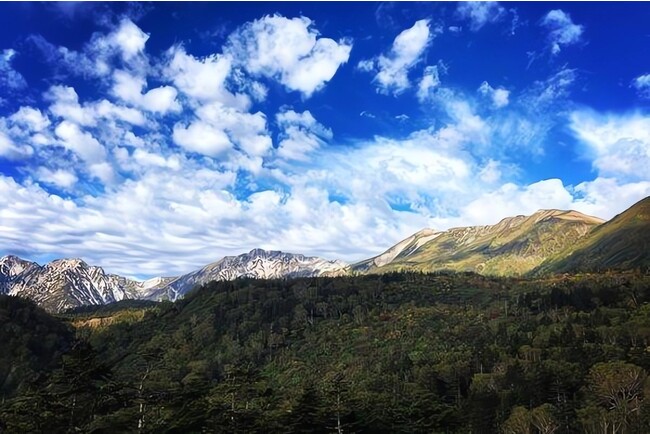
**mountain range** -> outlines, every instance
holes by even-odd
[[[100,267],[89,265],[81,259],[63,259],[55,260],[43,266],[11,255],[0,258],[0,293],[30,298],[48,311],[59,312],[85,305],[101,305],[126,299],[161,300],[175,301],[197,285],[201,285],[213,280],[230,280],[241,277],[262,278],[333,276],[349,273],[349,265],[341,261],[328,261],[320,258],[274,251],[255,249],[248,253],[237,256],[227,256],[200,269],[178,277],[158,277],[143,281],[137,281],[124,277],[107,273]]]
[[[43,266],[11,255],[0,258],[0,293],[30,298],[49,311],[59,312],[80,306],[105,304],[126,299],[177,300],[194,287],[215,280],[232,280],[240,277],[261,278],[280,278],[326,276],[404,271],[469,271],[487,275],[520,276],[570,272],[596,272],[608,269],[647,269],[650,265],[650,196],[607,222],[575,211],[541,210],[529,216],[508,217],[494,225],[462,227],[441,231],[424,229],[399,242],[381,254],[355,264],[289,253],[256,249],[238,256],[227,256],[202,268],[178,277],[157,277],[143,282],[104,272],[101,267],[89,265],[80,259],[58,259]]]

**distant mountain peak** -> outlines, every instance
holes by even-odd
[[[88,267],[88,264],[83,260],[79,258],[64,258],[62,259],[57,259],[50,262],[50,263],[46,265],[52,267],[67,268],[84,267]]]
[[[25,260],[15,255],[7,255],[0,258],[0,293],[9,292],[2,286],[7,286],[7,283],[24,272],[39,266],[39,265],[33,262]]]
[[[158,292],[150,297],[156,299],[166,298],[174,300],[182,296],[194,287],[215,280],[232,280],[240,277],[261,278],[271,278],[333,276],[348,273],[349,265],[339,260],[327,260],[319,258],[273,250],[266,250],[257,248],[237,256],[227,256],[200,269],[177,278],[158,290]]]
[[[432,228],[424,228],[420,230],[413,234],[413,237],[424,237],[432,235],[439,232],[439,231],[436,230]]]
[[[605,222],[603,219],[585,214],[578,211],[572,210],[546,209],[540,209],[534,213],[529,217],[538,219],[538,221],[547,218],[558,218],[567,220],[582,221],[594,224],[601,224]]]
[[[26,261],[21,258],[17,256],[12,254],[7,254],[9,255],[2,256],[0,259],[0,263],[3,263],[11,261],[13,262],[18,261]]]

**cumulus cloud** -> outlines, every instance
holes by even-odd
[[[27,85],[26,81],[22,75],[12,67],[12,60],[17,54],[15,50],[11,49],[4,49],[0,54],[0,89],[12,91],[20,90],[26,87]]]
[[[245,95],[231,93],[227,87],[227,81],[232,69],[232,59],[228,55],[214,54],[202,58],[198,58],[186,52],[183,46],[177,45],[167,51],[167,62],[164,69],[164,74],[166,78],[172,81],[175,87],[190,98],[200,103],[216,101],[245,110],[250,104],[250,99]]]
[[[4,133],[0,131],[0,158],[5,158],[12,161],[16,160],[20,160],[28,158],[33,154],[33,149],[28,145],[19,145],[13,142],[13,140]]]
[[[36,172],[37,179],[43,183],[54,185],[63,189],[70,189],[78,180],[78,178],[74,172],[62,169],[52,170],[45,167],[40,167]]]
[[[135,106],[151,112],[163,114],[170,112],[177,112],[181,110],[181,104],[176,100],[177,92],[173,86],[162,86],[157,88],[151,89],[144,93],[143,90],[146,86],[146,80],[141,77],[133,75],[123,70],[115,70],[113,74],[114,84],[112,90],[113,94],[122,100]]]
[[[73,152],[83,160],[90,163],[95,163],[102,162],[106,157],[106,150],[90,133],[81,130],[79,126],[69,121],[62,121],[55,129],[55,134],[60,140],[60,144],[67,149]]]
[[[495,108],[501,108],[507,106],[509,103],[509,98],[510,92],[506,89],[502,87],[494,88],[485,80],[478,89],[478,92],[482,95],[489,98]]]
[[[145,117],[137,110],[132,108],[116,105],[105,99],[82,105],[79,102],[78,95],[73,87],[57,85],[52,87],[45,93],[45,99],[50,101],[49,111],[55,116],[82,126],[91,127],[95,127],[102,119],[119,120],[126,122],[133,125],[144,125],[145,121]]]
[[[197,116],[204,121],[223,130],[228,135],[230,139],[238,148],[249,156],[258,157],[264,156],[268,152],[272,146],[272,141],[266,127],[266,116],[261,112],[252,113],[242,112],[234,108],[225,106],[220,103],[217,102],[204,105],[195,111]]]
[[[276,114],[276,120],[282,131],[277,151],[278,156],[287,160],[292,160],[305,161],[309,159],[309,154],[320,147],[324,142],[332,138],[332,132],[318,122],[308,110],[301,113],[291,110],[286,110]]]
[[[230,35],[226,51],[251,74],[277,80],[288,89],[301,92],[305,97],[309,97],[331,80],[340,66],[348,61],[352,45],[351,40],[343,39],[336,41],[330,38],[318,37],[319,33],[313,26],[313,22],[307,17],[286,18],[280,15],[272,15],[246,24]]]
[[[548,12],[541,21],[541,25],[548,30],[548,39],[552,54],[559,54],[562,48],[568,46],[576,44],[581,41],[584,30],[584,26],[576,24],[573,22],[569,14],[559,9],[555,9]]]
[[[232,148],[232,144],[228,136],[223,130],[213,126],[206,122],[198,120],[188,125],[182,123],[178,123],[174,126],[173,133],[173,138],[174,142],[188,151],[212,157],[222,156]]]
[[[650,165],[650,117],[641,114],[617,115],[603,114],[587,110],[573,112],[570,117],[570,128],[576,136],[586,147],[585,157],[589,158],[600,175],[616,177],[624,179],[643,180],[650,181],[650,174],[647,169]]]
[[[373,80],[379,92],[387,94],[391,93],[397,95],[409,88],[411,84],[408,77],[409,70],[422,60],[423,53],[430,44],[437,30],[432,33],[428,20],[424,19],[416,22],[412,27],[401,32],[395,39],[389,52],[381,55],[375,60],[360,62],[357,67],[362,70],[369,71],[376,69],[377,73]]]
[[[178,170],[181,166],[181,162],[180,158],[176,156],[172,156],[167,158],[157,153],[153,153],[142,149],[135,149],[132,156],[137,163],[142,166],[152,166],[157,167],[168,168],[174,170]]]
[[[617,214],[625,210],[643,198],[650,196],[650,181],[646,180],[629,182],[621,181],[615,178],[607,177],[598,177],[592,181],[588,181],[580,183],[573,189],[574,202],[569,208],[578,210],[589,215],[593,215],[605,219],[611,219]]]
[[[108,36],[106,42],[102,41],[101,43],[105,43],[110,46],[119,47],[123,59],[127,62],[131,61],[135,57],[139,55],[144,51],[145,45],[150,36],[144,32],[128,18],[124,18],[120,23],[119,27]]]
[[[10,120],[20,125],[25,127],[32,132],[39,132],[50,126],[51,123],[48,117],[42,113],[39,109],[27,106],[23,106],[15,113],[9,117]]]
[[[57,85],[51,87],[45,95],[45,100],[49,100],[53,103],[49,108],[50,112],[56,116],[72,121],[80,125],[92,126],[96,124],[96,119],[94,115],[91,111],[83,109],[79,103],[79,98],[74,88],[67,86]]]
[[[632,81],[632,86],[637,89],[638,93],[640,97],[650,99],[650,73],[648,74],[644,74],[637,77]]]
[[[457,9],[457,14],[463,19],[469,21],[470,30],[474,31],[478,31],[487,24],[493,23],[497,22],[504,17],[506,13],[505,9],[498,4],[498,2],[469,1],[469,2],[460,2]],[[459,31],[456,29],[449,31]]]
[[[610,219],[650,194],[650,182],[644,181],[625,183],[612,178],[599,177],[591,181],[583,182],[574,187],[563,183],[560,179],[548,179],[525,185],[506,183],[495,189],[484,193],[458,209],[458,217],[434,218],[434,222],[444,227],[491,224],[495,224],[503,218],[519,215],[529,215],[540,209],[576,210],[585,214],[605,219]]]

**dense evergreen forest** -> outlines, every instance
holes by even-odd
[[[125,303],[51,317],[28,300],[0,296],[0,432],[191,433],[231,432],[378,433],[650,433],[650,274],[632,272],[594,275],[567,275],[535,280],[491,278],[472,274],[435,273],[427,274],[408,273],[332,278],[214,282],[195,290],[177,303]]]

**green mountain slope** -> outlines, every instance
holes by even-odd
[[[538,273],[582,271],[599,271],[611,269],[633,269],[637,268],[648,269],[650,265],[650,197],[647,197],[606,223],[596,228],[574,246],[570,246],[545,262],[534,272]]]
[[[504,219],[496,225],[454,228],[443,232],[428,232],[424,243],[420,232],[408,238],[379,256],[355,265],[353,269],[363,272],[381,272],[407,270],[424,271],[449,270],[458,271],[469,271],[489,275],[515,276],[524,274],[534,269],[546,260],[574,244],[604,221],[575,211],[541,210],[530,216],[518,216]],[[393,253],[399,249],[398,255]]]
[[[30,300],[0,294],[0,399],[10,397],[16,393],[22,392],[29,388],[41,375],[57,366],[63,353],[70,349],[74,340],[74,330],[59,320],[52,317]]]

